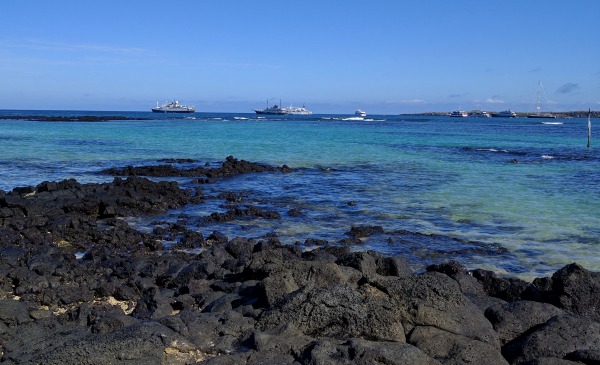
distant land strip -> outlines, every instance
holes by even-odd
[[[94,122],[115,121],[138,120],[150,120],[153,118],[143,117],[115,116],[96,116],[92,115],[70,116],[55,116],[33,115],[0,115],[0,120],[21,120],[36,121],[59,122]],[[584,118],[588,117],[588,111],[571,111],[567,112],[546,112],[560,118]],[[448,116],[451,112],[426,112],[422,113],[403,113],[399,115],[425,116]],[[600,111],[591,111],[591,117],[596,118],[600,118]],[[533,113],[520,112],[516,112],[518,117],[525,117]],[[487,112],[492,115],[496,112]]]
[[[39,121],[62,122],[97,122],[108,121],[131,120],[148,120],[151,118],[137,117],[115,116],[50,116],[13,115],[9,116],[0,116],[0,120],[20,120]]]
[[[559,118],[588,118],[588,110],[584,111],[580,111],[558,112],[544,112],[544,114],[551,114]],[[426,112],[424,113],[407,113],[401,115],[407,115],[430,116],[448,116],[451,112]],[[516,112],[517,117],[526,117],[535,113],[521,112]],[[600,111],[591,111],[591,117],[596,118],[600,118]],[[496,114],[496,112],[491,112],[487,112],[491,114]],[[470,111],[466,113],[471,113]]]

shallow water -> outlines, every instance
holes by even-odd
[[[304,242],[307,238],[324,239],[336,242],[344,238],[352,225],[382,225],[387,234],[368,238],[360,248],[407,256],[417,269],[428,263],[457,259],[470,267],[482,267],[527,278],[546,275],[571,262],[577,262],[592,270],[600,270],[600,157],[597,147],[587,148],[587,119],[568,119],[561,125],[547,125],[532,119],[420,117],[412,116],[369,116],[370,121],[347,121],[345,116],[318,115],[309,117],[259,118],[250,114],[213,114],[195,113],[193,117],[136,113],[60,112],[36,112],[43,115],[115,115],[152,118],[150,120],[102,122],[44,122],[0,120],[0,189],[9,190],[17,186],[73,177],[83,182],[109,181],[113,178],[96,174],[100,169],[115,166],[154,164],[161,158],[191,158],[203,162],[217,163],[229,155],[246,160],[277,165],[287,164],[296,170],[289,174],[274,173],[239,176],[202,187],[209,197],[224,189],[239,192],[252,204],[280,212],[283,220],[244,220],[215,225],[205,223],[203,217],[215,211],[226,211],[222,199],[209,199],[205,205],[187,207],[170,213],[167,219],[175,220],[183,217],[206,236],[215,228],[230,236],[258,237],[274,231],[284,243]],[[35,112],[3,111],[0,115],[14,114],[29,115]],[[289,209],[297,209],[301,214],[295,218],[288,215]],[[181,179],[183,186],[192,186],[190,179]],[[431,234],[445,236],[433,239]],[[406,234],[403,230],[421,234]]]

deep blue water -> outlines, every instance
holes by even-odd
[[[239,176],[201,187],[210,198],[204,205],[186,207],[161,218],[175,221],[184,217],[187,223],[207,236],[214,228],[230,236],[260,237],[267,233],[276,233],[283,242],[291,244],[313,238],[336,242],[344,238],[352,225],[382,225],[386,231],[385,235],[370,237],[355,249],[371,249],[390,254],[399,254],[410,259],[416,269],[430,263],[456,259],[471,268],[481,267],[528,278],[547,275],[569,262],[578,262],[591,270],[600,270],[600,154],[592,139],[592,148],[587,148],[587,119],[567,119],[560,125],[542,124],[542,120],[529,119],[424,117],[420,116],[370,116],[364,121],[345,120],[349,115],[315,115],[308,117],[257,118],[254,114],[206,114],[180,115],[124,112],[0,111],[0,115],[114,115],[151,118],[146,120],[95,122],[40,122],[16,120],[0,120],[0,189],[7,190],[19,186],[74,177],[82,182],[108,181],[113,178],[96,174],[105,167],[152,164],[163,158],[189,158],[214,164],[224,160],[228,154],[246,160],[293,167],[295,172]],[[242,220],[216,225],[207,224],[203,218],[213,212],[227,210],[216,196],[222,190],[234,191],[247,198],[246,203],[281,212],[281,220]],[[158,217],[129,220],[142,230]],[[183,187],[194,186],[190,179],[179,179]],[[298,217],[288,216],[290,208],[302,212]]]

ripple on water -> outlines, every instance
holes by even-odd
[[[293,173],[240,176],[200,187],[208,197],[206,203],[170,212],[165,218],[176,222],[183,214],[191,228],[210,234],[212,230],[225,230],[228,236],[259,236],[275,232],[285,244],[312,238],[338,242],[353,225],[381,225],[388,233],[379,237],[370,237],[355,248],[406,254],[420,266],[430,259],[441,260],[455,258],[466,265],[524,274],[549,274],[564,264],[576,261],[591,269],[600,270],[600,167],[600,149],[583,147],[581,131],[586,129],[584,121],[575,119],[553,129],[524,119],[483,121],[436,117],[387,116],[379,122],[352,122],[325,117],[289,120],[284,118],[257,120],[254,115],[199,114],[192,120],[150,117],[154,120],[95,123],[69,123],[1,122],[0,188],[7,190],[24,185],[36,185],[44,180],[59,180],[74,177],[83,183],[111,179],[95,173],[105,167],[151,164],[162,158],[186,158],[217,163],[230,154],[248,160],[277,165],[286,164],[297,168]],[[281,220],[237,219],[222,225],[203,222],[203,217],[227,209],[217,192],[229,190],[243,193],[241,204],[255,204],[280,213]],[[449,237],[429,240],[416,236],[410,238],[390,234],[400,230]],[[489,251],[496,245],[506,247],[510,253],[495,254]],[[193,190],[199,187],[184,178],[179,182]],[[484,246],[472,247],[463,242],[479,242]],[[150,113],[127,113],[147,117]],[[302,214],[286,215],[291,209]]]

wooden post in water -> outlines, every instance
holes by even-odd
[[[587,147],[589,148],[591,145],[591,109],[589,109],[588,116],[588,138]]]

